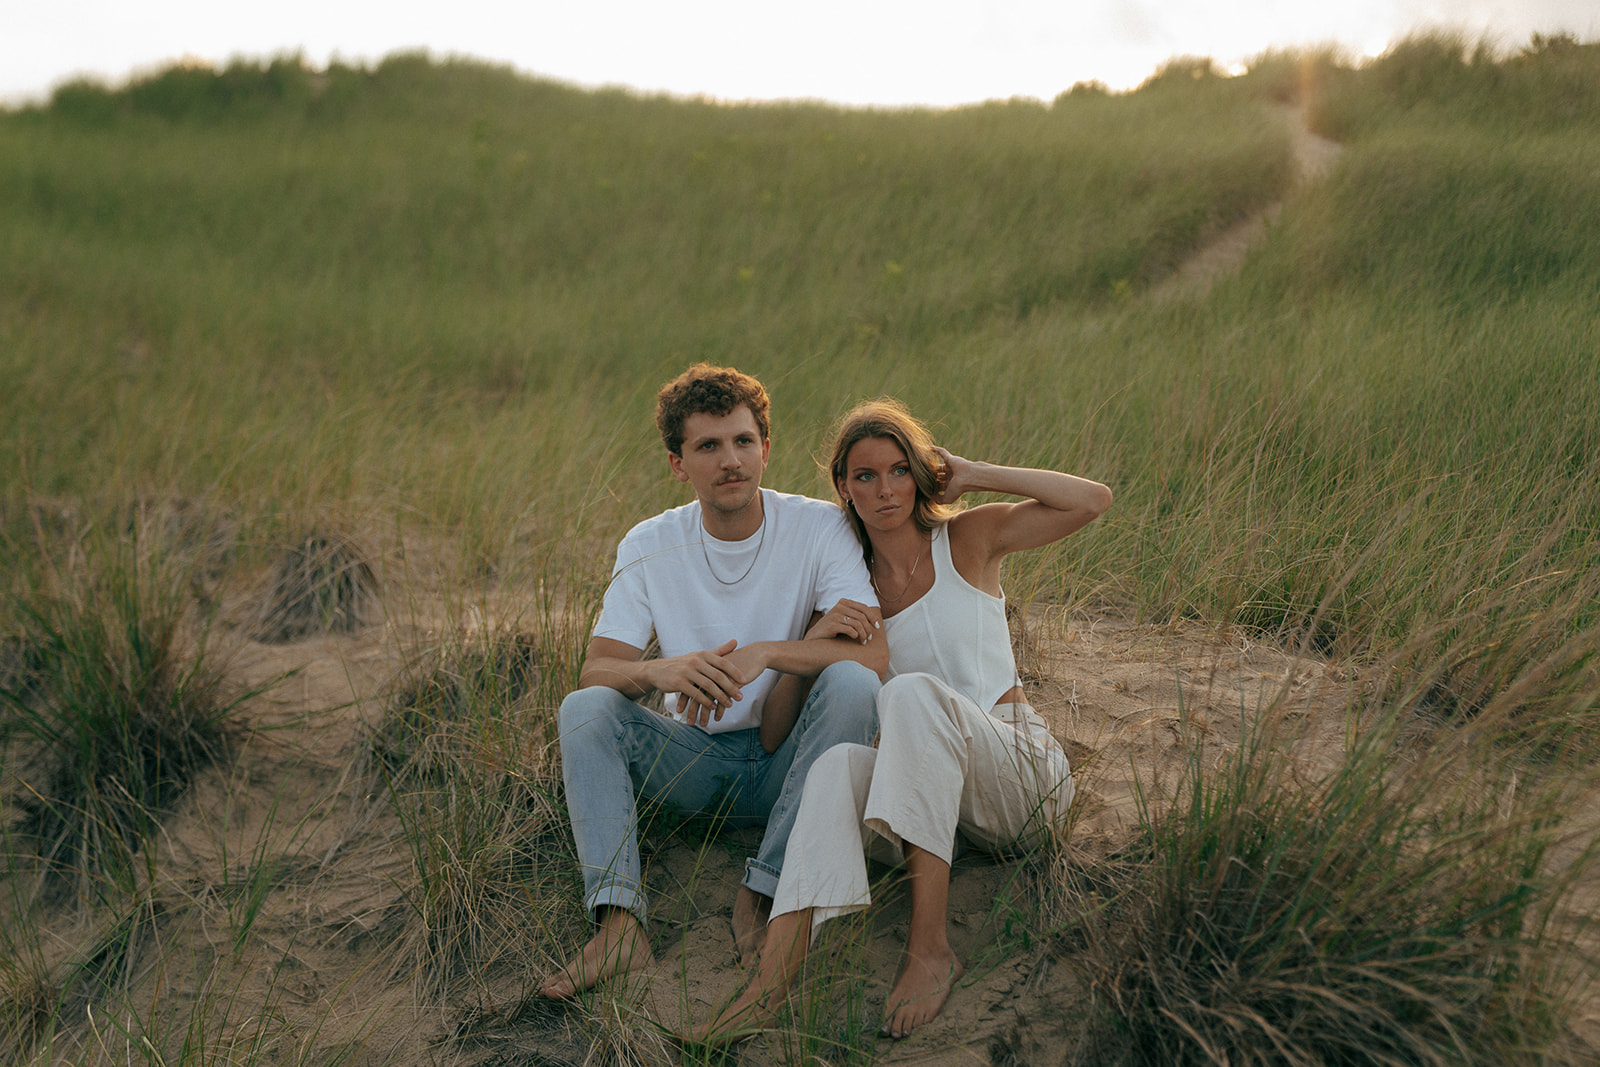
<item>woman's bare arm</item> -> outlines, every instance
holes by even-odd
[[[1020,501],[987,504],[959,513],[951,522],[953,556],[960,574],[973,585],[998,594],[1000,561],[1010,553],[1053,543],[1079,530],[1103,514],[1112,502],[1112,491],[1103,484],[1063,472],[1031,468],[1010,467],[958,457],[943,448],[937,448],[948,473],[939,502],[952,503],[968,492],[987,492],[1025,497]]]

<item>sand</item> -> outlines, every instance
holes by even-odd
[[[229,677],[251,687],[294,672],[244,708],[252,731],[232,765],[205,773],[160,834],[156,920],[146,925],[137,968],[165,973],[159,989],[143,982],[128,1018],[156,1019],[164,1008],[185,1011],[197,995],[226,989],[242,1034],[315,1061],[342,1055],[357,1063],[584,1063],[596,1047],[652,1063],[670,1054],[654,1027],[704,1017],[736,989],[742,975],[732,953],[731,908],[744,858],[760,835],[748,829],[693,842],[655,833],[644,840],[658,967],[575,1005],[554,1005],[530,995],[540,976],[581,942],[583,929],[570,921],[555,928],[540,959],[501,960],[432,989],[407,970],[418,923],[405,892],[413,877],[404,833],[365,752],[367,738],[416,649],[432,642],[433,622],[375,625],[353,635],[267,646],[240,638],[227,652]],[[1349,680],[1339,667],[1246,639],[1035,607],[1014,626],[1028,692],[1073,759],[1079,789],[1072,860],[1089,863],[1125,844],[1137,824],[1136,792],[1160,797],[1193,753],[1210,762],[1236,750],[1241,730],[1264,713],[1294,728],[1297,758],[1324,767],[1340,753]],[[819,941],[819,956],[856,980],[833,992],[812,987],[808,996],[824,1005],[855,1004],[851,1044],[871,1045],[883,1061],[988,1062],[1059,1044],[1083,1006],[1081,980],[1021,921],[1040,862],[998,861],[973,853],[956,861],[951,885],[951,941],[969,969],[939,1018],[902,1043],[873,1037],[904,937],[908,901],[890,866],[880,867],[886,886],[863,923],[840,922]],[[233,938],[249,875],[265,859],[272,873],[258,913],[236,951]],[[745,1063],[782,1062],[792,1050],[771,1036],[742,1047]],[[264,1035],[251,1006],[273,1004]],[[84,943],[63,916],[61,943]]]

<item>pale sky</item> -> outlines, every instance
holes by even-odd
[[[399,0],[0,0],[0,103],[42,101],[53,87],[72,76],[93,75],[112,84],[187,56],[221,64],[234,57],[264,58],[297,50],[316,67],[334,58],[371,63],[396,50],[424,48],[436,56],[466,55],[587,87],[610,85],[731,100],[805,98],[860,105],[949,105],[1022,95],[1048,100],[1078,81],[1100,80],[1116,90],[1134,87],[1166,60],[1179,55],[1209,56],[1226,67],[1271,48],[1336,43],[1355,56],[1378,54],[1391,42],[1419,29],[1450,28],[1509,47],[1524,44],[1533,32],[1571,32],[1586,42],[1600,39],[1600,3],[1595,0],[1066,0],[808,0],[802,4],[742,0],[456,0],[428,3]]]

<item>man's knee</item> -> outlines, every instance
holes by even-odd
[[[818,700],[847,704],[875,704],[878,693],[882,685],[876,672],[857,662],[846,660],[829,665],[819,675],[812,691]]]
[[[603,686],[592,686],[569,693],[560,706],[558,717],[559,735],[563,742],[581,730],[597,730],[604,724],[616,723],[619,708],[624,706],[626,700],[616,690]]]
[[[822,744],[836,744],[843,741],[868,742],[878,730],[878,689],[883,688],[875,671],[851,660],[830,665],[819,674],[804,713],[795,727],[795,734],[821,740]]]

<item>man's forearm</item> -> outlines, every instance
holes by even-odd
[[[655,688],[647,679],[649,661],[624,659],[612,657],[597,657],[592,655],[586,658],[580,671],[579,688],[602,686],[612,688],[630,698],[643,696]]]

